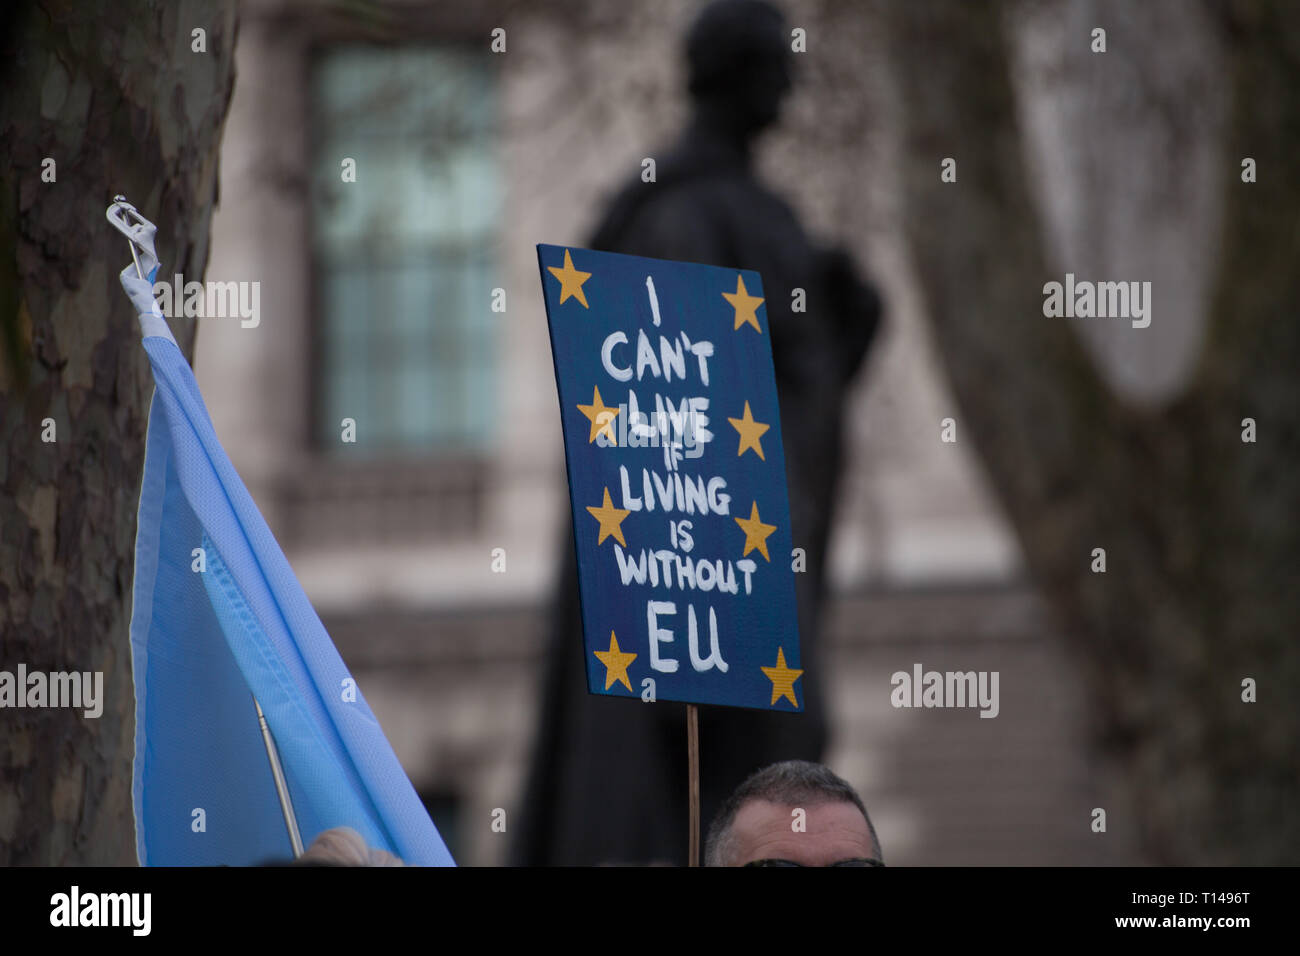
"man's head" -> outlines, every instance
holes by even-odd
[[[878,839],[860,797],[849,784],[822,765],[803,761],[785,761],[760,770],[745,780],[729,798],[712,821],[706,844],[706,866],[741,866],[761,861],[780,861],[810,866],[822,866],[852,860],[871,860],[883,863]]]
[[[791,59],[790,40],[780,11],[762,0],[715,0],[700,13],[687,35],[686,48],[690,93],[697,103],[708,103],[718,114],[724,114],[745,134],[755,133],[774,122],[778,114],[780,102],[791,87]]]

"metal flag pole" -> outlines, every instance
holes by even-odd
[[[121,194],[115,196],[106,211],[107,220],[125,236],[130,247],[137,278],[145,279],[137,249],[137,243],[141,243],[141,250],[147,253],[151,261],[157,260],[152,247],[152,238],[156,230],[154,224],[141,215],[135,207]],[[253,694],[258,721],[271,769],[273,779],[295,860],[300,858],[304,851],[301,835],[274,739],[259,702]]]
[[[295,859],[300,858],[304,851],[302,839],[275,743],[260,704],[254,695],[254,701],[261,731],[270,763],[273,778]]]

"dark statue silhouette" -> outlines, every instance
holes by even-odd
[[[689,31],[686,47],[694,114],[677,143],[657,161],[657,182],[644,184],[639,176],[617,196],[588,244],[593,249],[755,270],[762,276],[780,406],[794,545],[806,550],[806,572],[795,576],[804,673],[799,685],[806,711],[799,715],[704,707],[699,715],[702,827],[731,790],[752,771],[780,759],[821,760],[828,736],[818,640],[826,555],[837,477],[841,469],[843,405],[850,381],[861,364],[879,325],[880,302],[872,288],[856,277],[847,253],[818,247],[806,236],[791,208],[755,178],[751,163],[754,140],[777,119],[780,102],[791,86],[790,35],[778,10],[755,0],[723,0],[706,8]],[[572,526],[567,524],[561,579],[548,647],[537,737],[512,849],[512,862],[528,866],[666,862],[683,865],[687,855],[686,705],[670,702],[642,703],[587,694]],[[794,289],[805,290],[806,312],[792,311]]]

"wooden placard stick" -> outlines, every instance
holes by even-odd
[[[698,705],[688,703],[687,710],[688,762],[689,846],[688,866],[697,868],[700,864],[700,805],[699,782]]]

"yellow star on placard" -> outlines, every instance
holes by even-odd
[[[760,438],[769,429],[770,425],[758,422],[753,419],[749,404],[746,400],[742,418],[727,418],[740,435],[740,440],[738,456],[743,455],[745,450],[752,448],[761,460],[765,460]]]
[[[628,666],[635,660],[638,655],[634,653],[626,653],[621,651],[614,633],[611,629],[610,647],[607,651],[593,651],[594,654],[607,669],[605,689],[610,689],[616,681],[620,682],[631,692],[632,688],[627,671]],[[784,666],[782,660],[779,665]]]
[[[795,708],[799,706],[793,688],[794,682],[799,679],[804,670],[787,668],[782,647],[779,648],[775,667],[759,667],[773,684],[772,696],[770,706],[774,706],[782,697],[787,698]]]
[[[598,547],[608,537],[612,535],[623,547],[627,547],[621,528],[621,521],[630,514],[630,510],[614,508],[607,486],[604,490],[604,499],[601,507],[590,506],[586,508],[599,522]]]
[[[722,293],[723,297],[735,308],[735,321],[734,330],[739,330],[742,324],[747,323],[751,324],[755,330],[761,333],[755,310],[766,300],[759,297],[749,296],[743,281],[743,276],[737,275],[737,293]]]
[[[617,444],[617,438],[612,428],[612,422],[619,413],[619,409],[605,406],[597,387],[593,387],[594,397],[591,405],[578,404],[577,408],[591,421],[589,443],[594,442],[598,434],[603,431],[612,444]]]
[[[776,530],[776,526],[762,523],[759,517],[756,502],[753,501],[750,519],[734,518],[745,533],[746,537],[742,558],[756,548],[760,551],[766,560],[770,561],[766,541],[767,537]]]
[[[584,308],[589,308],[582,285],[593,273],[580,271],[574,268],[569,250],[565,249],[563,268],[555,267],[548,267],[548,271],[561,282],[560,302],[561,306],[569,297],[576,298]]]

